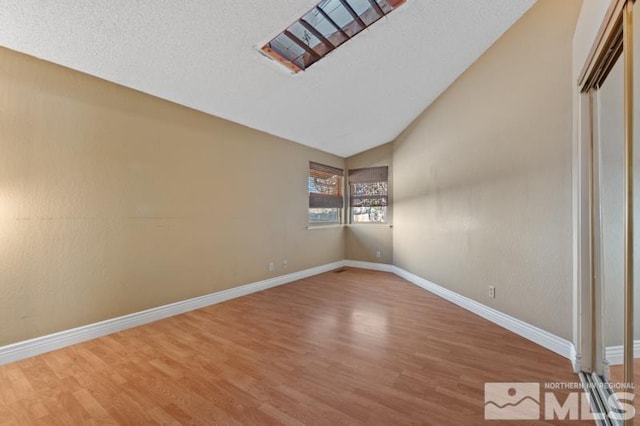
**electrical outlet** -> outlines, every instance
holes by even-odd
[[[286,259],[282,261],[282,265],[283,269],[287,269],[288,265],[288,259],[287,261]]]
[[[377,250],[376,253],[376,258],[380,259],[382,256],[382,254],[380,250]]]
[[[489,290],[489,295],[491,298],[495,298],[496,297],[495,292],[495,286],[490,286],[492,285],[488,286]]]
[[[269,262],[268,267],[269,272],[273,272],[275,267],[274,262]]]

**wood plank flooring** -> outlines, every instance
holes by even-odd
[[[350,268],[342,273],[331,272],[8,365],[0,367],[0,425],[308,425],[484,425],[484,382],[578,382],[567,360],[390,274]],[[494,421],[490,424],[560,424],[549,421]],[[566,425],[594,424],[590,422],[570,421]]]

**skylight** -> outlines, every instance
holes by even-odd
[[[262,51],[270,57],[281,63],[295,73],[306,70],[333,50],[401,5],[407,0],[322,0],[315,7],[262,47]]]

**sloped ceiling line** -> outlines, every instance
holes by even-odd
[[[0,45],[80,71],[281,137],[345,157],[391,141],[534,4],[535,0],[412,0],[339,48],[305,72],[293,75],[258,53],[255,48],[312,8],[317,1],[307,0],[218,1],[194,0],[187,3],[165,0],[96,0],[89,2],[70,0],[0,0]]]

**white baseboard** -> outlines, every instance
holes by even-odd
[[[570,360],[575,368],[577,364],[576,352],[573,343],[569,341],[518,319],[510,316],[452,291],[437,285],[427,280],[402,269],[394,266],[392,272],[408,281],[492,322],[550,350]]]
[[[293,273],[170,304],[80,327],[0,347],[0,365],[5,364],[48,352],[110,334],[201,308],[326,272],[345,266],[393,273],[416,285],[517,334],[571,360],[574,369],[579,368],[580,358],[571,342],[447,289],[393,265],[349,260],[343,260]],[[612,366],[622,354],[621,347],[607,348],[607,358]],[[640,354],[640,340],[635,350]]]
[[[378,263],[360,261],[350,260],[345,260],[344,266],[371,270],[389,272],[393,272],[394,266],[390,264]]]
[[[620,365],[624,364],[624,348],[621,344],[620,346],[610,346],[606,347],[605,352],[605,357],[609,365]],[[634,358],[640,358],[640,340],[634,340]]]
[[[326,272],[345,266],[345,260],[331,263],[241,286],[178,302],[72,329],[0,347],[0,366],[5,364],[48,352],[110,334],[194,310],[267,289]]]
[[[571,361],[574,373],[580,373],[578,372],[582,371],[581,356],[576,350],[575,346],[572,342],[571,344],[569,360]]]

